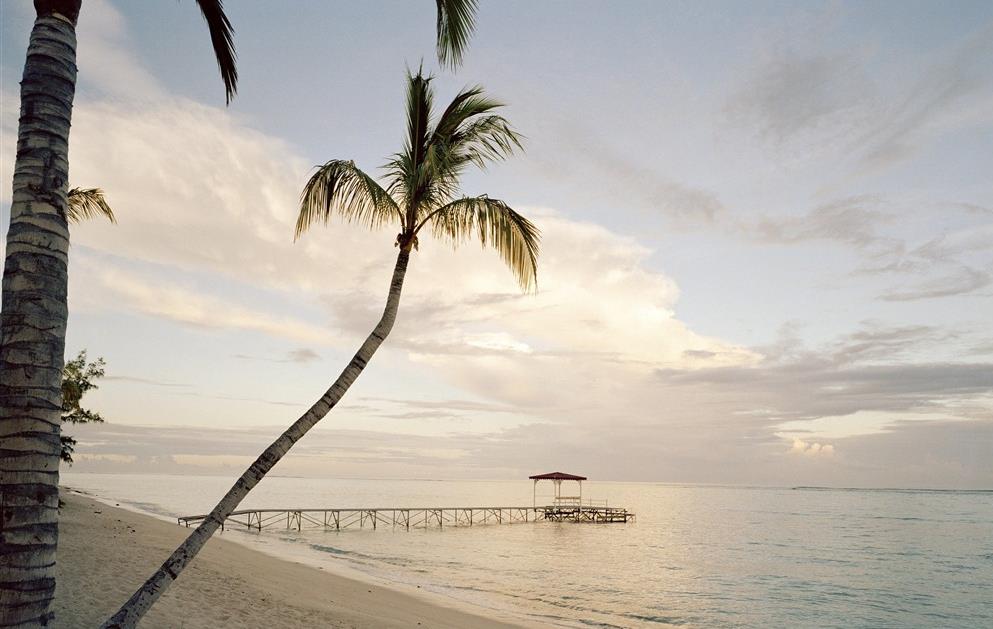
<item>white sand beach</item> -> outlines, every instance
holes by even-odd
[[[214,538],[146,616],[141,627],[196,629],[224,626],[278,628],[305,627],[344,627],[360,629],[377,627],[502,628],[517,626],[443,606],[417,596],[366,583],[293,562],[281,560],[227,540]],[[118,608],[189,532],[185,528],[145,515],[110,506],[63,489],[57,578],[56,619],[58,627],[96,627]]]

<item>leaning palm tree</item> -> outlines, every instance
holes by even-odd
[[[297,238],[316,223],[327,223],[332,215],[372,228],[395,224],[399,230],[394,245],[399,249],[383,314],[369,336],[329,389],[254,461],[199,526],[104,627],[132,627],[193,558],[223,522],[291,447],[336,406],[389,334],[396,318],[404,279],[411,254],[424,230],[455,245],[474,237],[497,250],[525,291],[535,288],[539,233],[534,225],[502,201],[485,196],[458,198],[459,178],[469,165],[483,167],[489,161],[505,158],[520,146],[519,138],[503,117],[493,112],[502,106],[477,87],[462,90],[437,119],[432,121],[432,91],[429,78],[408,75],[406,146],[389,160],[382,185],[348,160],[332,160],[319,167],[304,188],[296,230]]]
[[[2,315],[0,319],[0,532],[0,626],[47,625],[53,617],[50,606],[55,590],[55,560],[58,535],[58,467],[60,458],[61,386],[67,311],[69,220],[109,210],[93,191],[77,192],[75,203],[67,190],[69,133],[76,80],[76,25],[82,0],[35,0],[36,18],[30,36],[21,87],[21,105],[10,221],[2,286]],[[231,26],[222,9],[222,0],[197,0],[209,30],[229,101],[237,83]]]

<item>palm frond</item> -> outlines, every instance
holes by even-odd
[[[448,138],[469,118],[484,114],[503,105],[504,104],[485,95],[482,87],[477,85],[464,88],[454,97],[452,101],[439,118],[433,134],[440,138]]]
[[[407,96],[406,100],[407,134],[403,150],[395,155],[386,166],[388,183],[387,187],[391,194],[402,201],[404,206],[409,209],[417,207],[430,187],[430,178],[424,167],[430,132],[430,121],[434,96],[431,84],[432,76],[425,77],[420,67],[415,75],[408,70],[407,75]],[[412,227],[413,217],[409,216],[405,226]]]
[[[420,68],[417,74],[413,76],[408,70],[407,108],[408,126],[407,143],[406,148],[414,165],[422,162],[427,145],[430,118],[433,105],[434,94],[431,86],[432,76],[424,77]]]
[[[477,8],[477,0],[437,0],[437,53],[440,64],[454,69],[461,64],[470,37],[475,26],[475,15]]]
[[[328,223],[332,213],[337,213],[347,221],[364,224],[376,228],[393,219],[398,219],[403,225],[403,217],[397,204],[377,182],[357,167],[352,161],[332,160],[317,169],[305,186],[301,196],[300,213],[296,223],[295,238],[297,238],[315,222]]]
[[[539,251],[540,231],[534,224],[508,206],[505,202],[485,196],[461,198],[437,209],[422,220],[417,230],[429,223],[434,234],[439,237],[449,239],[455,247],[476,235],[483,246],[490,246],[496,249],[515,276],[523,290],[527,292],[535,290],[537,283],[537,258]]]
[[[466,121],[448,140],[447,156],[452,167],[461,167],[470,162],[484,169],[488,162],[506,159],[519,149],[523,149],[522,138],[510,125],[506,119],[498,115],[487,115]]]
[[[107,202],[101,189],[97,188],[86,189],[77,187],[70,190],[67,195],[66,217],[69,222],[76,223],[101,215],[105,217],[112,223],[116,223],[116,219],[111,208]]]
[[[470,163],[484,169],[488,162],[506,158],[521,146],[521,138],[503,117],[491,112],[504,105],[485,95],[481,87],[475,86],[461,91],[437,120],[430,132],[422,170],[426,175],[426,185],[418,197],[419,202],[416,212],[419,219],[436,208],[452,201],[458,196],[459,180],[465,169]]]
[[[491,112],[505,105],[485,95],[481,87],[475,86],[461,91],[441,115],[433,130],[428,144],[435,150],[430,154],[443,157],[446,163],[437,165],[439,169],[450,167],[456,169],[455,176],[466,163],[471,162],[480,167],[485,167],[487,161],[496,161],[510,156],[517,149],[523,148],[521,143],[522,137],[513,129],[505,118]]]
[[[223,0],[196,0],[207,24],[216,59],[225,87],[226,103],[229,105],[237,90],[238,73],[236,66],[236,54],[233,39],[233,28],[223,9]]]

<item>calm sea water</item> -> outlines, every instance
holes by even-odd
[[[584,494],[636,511],[637,520],[627,524],[587,525],[548,522],[437,530],[351,530],[338,532],[267,530],[260,534],[228,531],[223,536],[316,565],[329,565],[433,593],[494,615],[527,620],[542,626],[665,627],[993,627],[993,492],[760,488],[585,482]],[[531,482],[400,481],[268,478],[245,500],[244,507],[341,507],[530,505]],[[63,473],[63,484],[164,517],[206,512],[229,486],[230,478],[206,477],[88,475]]]

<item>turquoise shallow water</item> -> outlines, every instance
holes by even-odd
[[[582,627],[993,627],[993,492],[763,488],[591,482],[584,484],[584,494],[636,511],[637,521],[626,524],[590,525],[539,523],[408,532],[388,529],[334,532],[267,530],[260,535],[227,531],[227,536],[314,563],[328,563],[429,591],[441,596],[542,625]],[[530,481],[403,481],[269,478],[245,500],[244,507],[319,507],[452,506],[531,504]],[[62,483],[135,508],[169,516],[203,513],[231,483],[220,477],[128,476],[76,474],[64,473]]]

